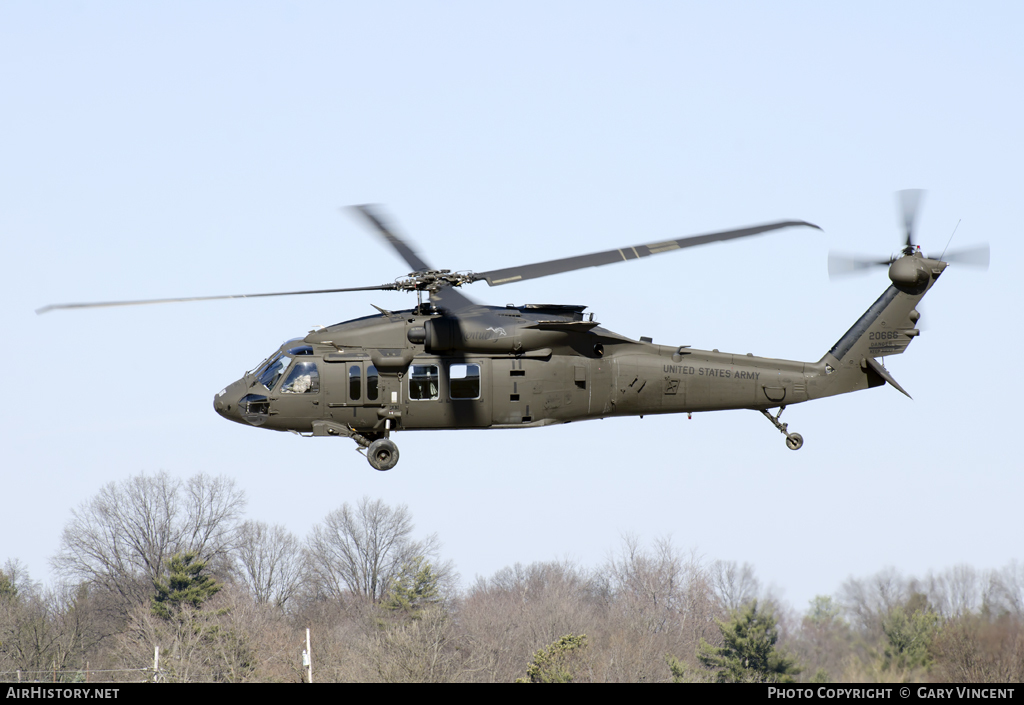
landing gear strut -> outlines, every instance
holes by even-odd
[[[777,415],[773,416],[766,410],[762,409],[761,412],[782,434],[786,436],[786,446],[792,450],[799,450],[803,444],[803,437],[798,433],[788,433],[788,424],[784,423],[780,423],[779,418],[786,407],[784,405],[780,407]]]
[[[378,471],[384,471],[392,469],[397,463],[399,459],[399,452],[395,443],[390,440],[391,423],[389,418],[385,424],[383,433],[373,430],[369,430],[362,432],[357,431],[350,426],[332,421],[320,420],[313,422],[313,431],[311,435],[316,436],[348,437],[357,444],[356,451],[365,454],[370,465]]]

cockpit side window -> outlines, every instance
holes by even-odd
[[[311,361],[297,361],[281,387],[281,393],[302,394],[314,394],[319,392],[319,376],[316,364]]]
[[[288,395],[315,395],[319,390],[319,374],[316,370],[316,363],[310,362],[297,362],[289,373],[285,383],[281,385],[281,390]]]

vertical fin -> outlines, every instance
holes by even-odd
[[[890,268],[890,277],[894,282],[868,309],[819,361],[820,373],[809,383],[808,394],[811,399],[861,390],[888,383],[906,396],[911,397],[875,358],[884,357],[903,353],[919,332],[916,326],[919,316],[916,307],[933,285],[947,265],[943,262],[918,256],[913,259],[903,257],[913,268],[893,269],[900,260]],[[903,273],[909,269],[912,276],[908,277]]]

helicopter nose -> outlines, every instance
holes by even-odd
[[[241,395],[239,389],[239,382],[234,382],[223,389],[215,395],[213,405],[216,412],[223,417],[230,420],[239,420],[238,405],[238,399]]]
[[[223,389],[214,396],[214,409],[219,414],[226,417],[230,404],[227,398],[227,388]]]

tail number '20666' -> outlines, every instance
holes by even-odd
[[[889,331],[881,331],[869,333],[869,340],[890,340],[899,338],[902,332],[891,330]]]

